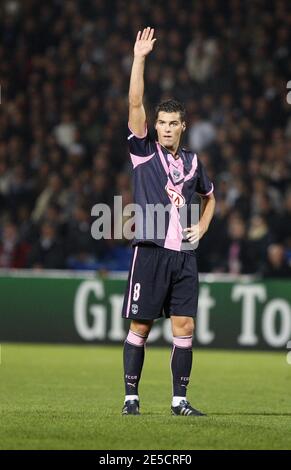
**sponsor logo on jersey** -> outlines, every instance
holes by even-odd
[[[184,196],[179,193],[173,189],[172,188],[168,188],[168,186],[165,187],[165,188],[170,198],[175,205],[176,207],[180,208],[184,206],[185,204],[185,200]]]

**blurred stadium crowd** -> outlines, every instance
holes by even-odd
[[[127,97],[134,39],[140,27],[150,25],[156,28],[157,43],[154,52],[148,59],[146,69],[146,106],[151,127],[153,123],[153,109],[160,100],[173,97],[186,103],[188,126],[184,144],[196,151],[214,182],[217,205],[215,217],[207,235],[200,243],[198,259],[200,272],[254,273],[272,277],[289,277],[291,270],[291,106],[287,102],[287,83],[291,78],[291,13],[288,0],[232,0],[225,2],[214,0],[183,1],[83,0],[52,0],[46,3],[35,0],[2,0],[0,8],[0,78],[1,84],[0,131],[0,268],[12,267],[90,269],[128,269],[130,248],[127,241],[93,240],[90,230],[92,224],[91,207],[100,201],[112,205],[114,195],[122,195],[124,205],[131,202],[131,166],[128,159],[126,137],[127,115]]]

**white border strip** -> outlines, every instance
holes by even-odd
[[[83,271],[59,270],[49,270],[39,271],[27,269],[0,269],[0,279],[2,277],[21,278],[52,278],[69,279],[73,278],[86,279],[112,279],[123,280],[128,278],[128,272],[126,271]],[[236,275],[224,273],[199,273],[199,280],[203,282],[213,283],[214,282],[248,282],[261,279],[258,276],[250,275]]]

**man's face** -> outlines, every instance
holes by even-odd
[[[158,139],[159,143],[165,147],[170,150],[174,150],[178,147],[182,133],[185,129],[185,122],[181,121],[180,112],[169,112],[159,111],[155,126],[158,135]]]

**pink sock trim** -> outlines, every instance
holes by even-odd
[[[178,347],[187,349],[192,348],[192,336],[188,336],[186,337],[173,337],[173,344]]]
[[[126,339],[126,341],[130,343],[131,344],[138,346],[142,346],[145,344],[147,337],[145,336],[143,336],[130,330],[129,329],[128,335]]]

